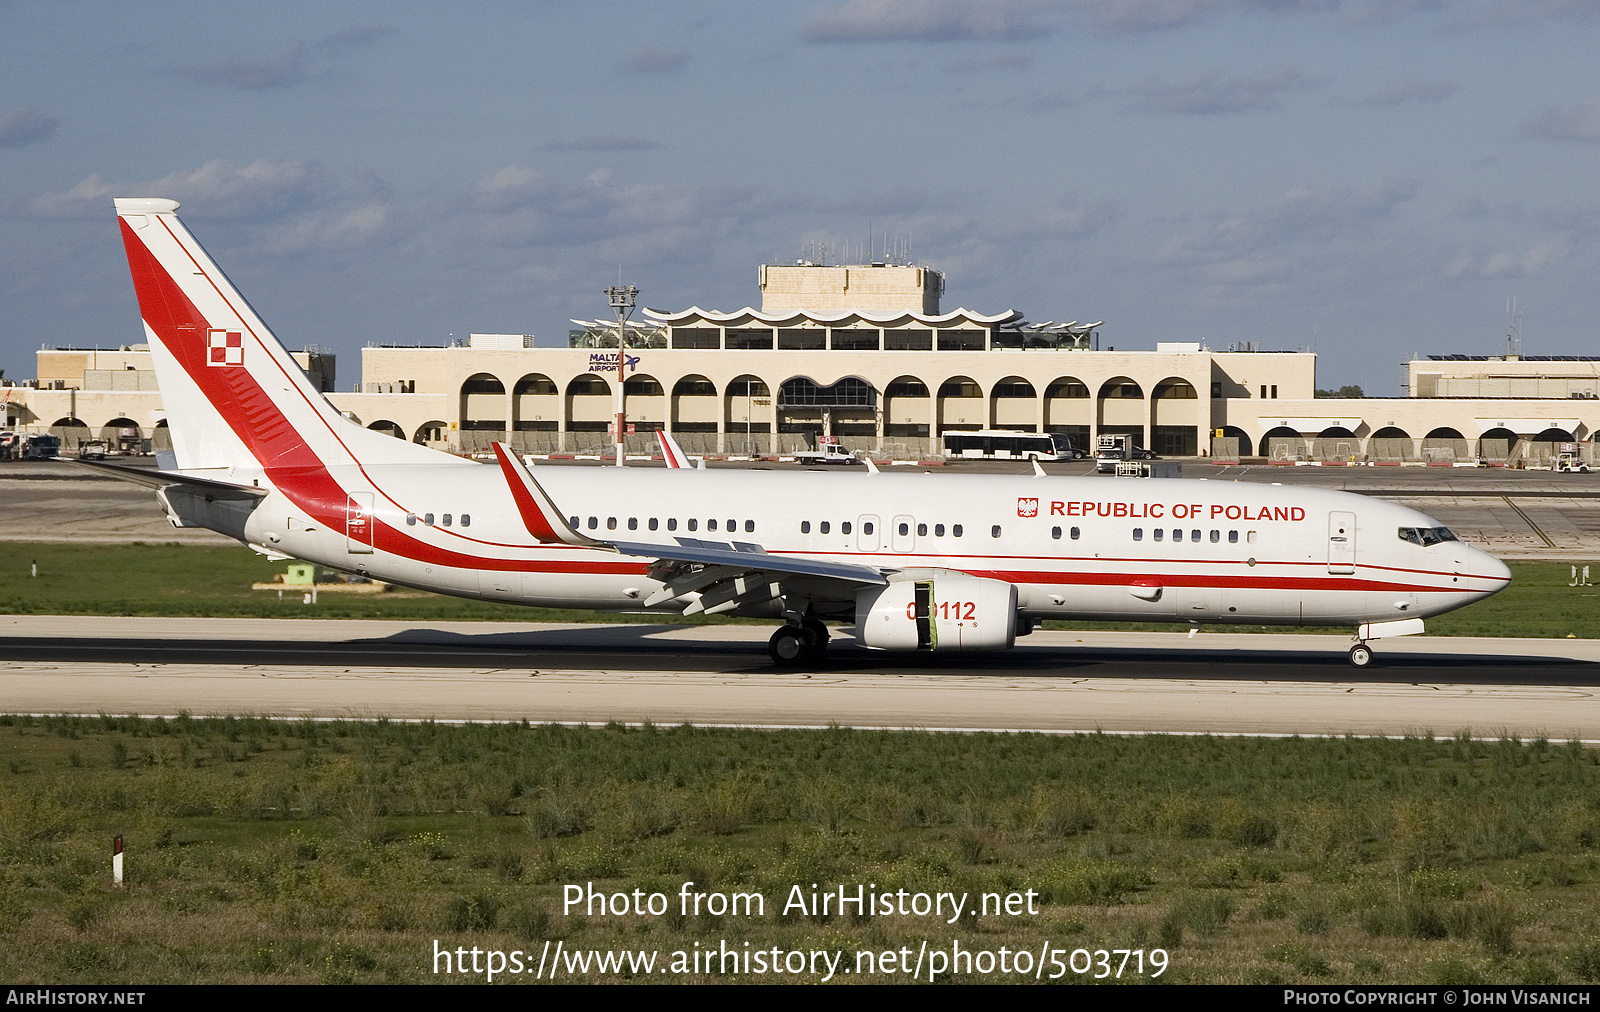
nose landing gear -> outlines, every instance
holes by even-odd
[[[1371,665],[1373,658],[1372,650],[1367,644],[1359,642],[1351,647],[1348,655],[1350,664],[1357,668],[1365,668]]]

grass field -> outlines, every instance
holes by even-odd
[[[411,592],[370,595],[320,594],[317,605],[305,605],[293,591],[280,600],[274,592],[250,590],[251,583],[268,581],[286,569],[243,548],[145,544],[127,546],[0,543],[0,613],[401,619],[416,621],[692,621],[671,615],[629,616],[574,610],[533,609]],[[1600,638],[1600,587],[1569,587],[1570,567],[1561,563],[1511,562],[1514,580],[1509,590],[1460,611],[1428,620],[1430,635]],[[1174,625],[1092,622],[1051,623],[1046,628],[1097,629],[1175,629]],[[1214,625],[1212,631],[1323,631],[1315,629]],[[697,617],[698,622],[743,621]],[[1324,630],[1346,635],[1348,628]]]
[[[623,947],[669,953],[719,946],[855,952],[959,944],[971,951],[1163,949],[1169,966],[1158,982],[1563,982],[1600,980],[1600,753],[1542,741],[1259,739],[730,730],[187,719],[0,717],[0,979],[60,983],[432,981],[432,944],[539,952],[547,940],[573,951]],[[1034,890],[1037,914],[939,918],[783,913],[792,885],[1002,895]],[[606,892],[658,891],[674,902],[665,916],[566,913],[563,886],[589,883]],[[684,881],[698,890],[761,893],[768,903],[759,917],[675,912]],[[112,835],[126,838],[127,889],[109,888]],[[1032,979],[973,969],[950,979]],[[717,978],[702,972],[653,978],[673,982]]]

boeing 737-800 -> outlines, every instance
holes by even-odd
[[[372,431],[346,419],[325,399],[178,219],[172,199],[126,198],[114,202],[172,436],[173,465],[154,471],[110,466],[119,476],[153,486],[173,525],[210,528],[274,558],[292,557],[387,582],[483,600],[612,611],[721,613],[782,619],[769,650],[780,666],[814,662],[827,644],[829,622],[852,624],[860,646],[888,650],[1001,650],[1045,619],[1354,626],[1353,664],[1371,662],[1370,639],[1422,632],[1422,619],[1494,594],[1510,581],[1508,568],[1418,511],[1347,493],[1261,484],[1172,479],[804,472],[673,468],[533,467],[502,443],[492,463],[480,463]],[[687,463],[672,445],[670,463]]]

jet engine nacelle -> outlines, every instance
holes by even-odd
[[[1003,581],[952,574],[923,580],[908,579],[858,592],[856,606],[856,630],[858,641],[867,648],[889,650],[949,650],[1008,649],[1014,645],[1017,629],[1017,593],[1015,585]]]

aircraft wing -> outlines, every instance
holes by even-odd
[[[800,581],[811,594],[851,596],[861,587],[886,585],[885,573],[873,567],[769,553],[759,545],[746,542],[720,542],[678,537],[670,543],[597,540],[574,530],[516,452],[497,441],[494,450],[528,532],[542,544],[558,543],[613,551],[625,555],[655,560],[647,575],[665,585],[643,602],[648,607],[684,598],[690,599],[684,614],[715,613],[773,600],[787,592],[783,584]]]
[[[679,538],[673,544],[614,541],[607,544],[621,554],[689,564],[728,566],[749,570],[757,570],[838,580],[866,585],[881,586],[887,582],[882,572],[875,568],[801,557],[768,554],[761,546],[742,542],[725,543]]]
[[[115,478],[159,490],[181,486],[209,500],[230,500],[245,501],[262,498],[269,494],[269,489],[243,485],[169,472],[100,461],[87,461],[69,458],[54,458],[63,462],[71,463],[103,473]]]

